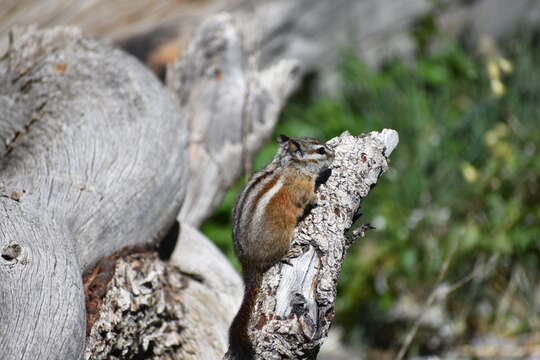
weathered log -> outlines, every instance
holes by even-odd
[[[57,28],[45,31],[19,29],[12,32],[9,50],[0,62],[0,137],[2,144],[0,163],[0,314],[0,359],[80,359],[83,353],[85,334],[85,310],[82,277],[98,260],[123,248],[145,245],[156,241],[162,231],[172,224],[184,198],[187,175],[186,156],[186,128],[174,98],[146,68],[123,52],[82,36],[78,30],[71,28]]]
[[[170,263],[166,263],[152,254],[128,256],[117,260],[112,281],[108,284],[108,290],[99,307],[99,318],[94,324],[87,340],[85,359],[99,360],[104,359],[130,359],[134,358],[157,359],[211,360],[220,358],[228,347],[226,333],[233,312],[239,305],[239,298],[242,291],[241,280],[222,253],[196,229],[186,224],[182,230],[177,248]],[[182,265],[173,265],[180,260]]]

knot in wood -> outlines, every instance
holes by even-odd
[[[11,244],[7,246],[2,250],[1,257],[5,260],[11,262],[16,260],[20,255],[22,252],[22,247],[18,244]]]

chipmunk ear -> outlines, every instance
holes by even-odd
[[[294,140],[290,140],[288,145],[288,149],[291,153],[295,153],[296,152],[300,149],[300,145],[295,141]]]
[[[293,153],[297,155],[303,156],[304,154],[301,147],[300,143],[292,139],[290,139],[288,143],[288,149],[290,153]]]
[[[282,134],[278,136],[277,139],[278,144],[282,145],[291,139],[287,136]]]
[[[300,152],[302,155],[302,150],[300,144],[296,141],[293,139],[288,137],[288,136],[281,134],[283,135],[279,135],[277,139],[279,146],[287,150],[288,152],[293,153]]]

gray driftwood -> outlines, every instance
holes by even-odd
[[[123,248],[152,243],[173,222],[183,199],[187,175],[186,156],[186,128],[174,99],[151,73],[133,58],[114,48],[84,37],[75,28],[57,28],[45,31],[21,29],[13,31],[9,51],[0,61],[0,296],[0,359],[78,359],[82,357],[85,335],[85,310],[82,277],[99,259]]]

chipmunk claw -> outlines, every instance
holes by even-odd
[[[282,263],[289,266],[293,266],[292,261],[291,263],[291,258],[285,258],[281,260],[281,264]]]
[[[300,256],[303,252],[301,248],[297,247],[293,247],[289,249],[289,250],[282,260],[280,261],[283,263],[290,266],[293,266],[291,260]]]

